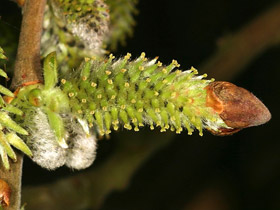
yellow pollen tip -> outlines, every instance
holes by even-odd
[[[113,82],[111,79],[109,79],[107,80],[108,84],[111,84],[112,86]]]
[[[139,111],[137,112],[141,112],[139,113],[143,112],[143,108],[141,108],[137,110]]]
[[[88,77],[84,76],[82,78],[83,81],[87,80],[87,78]]]
[[[151,80],[152,79],[148,78],[146,80],[147,83],[151,82]]]
[[[66,80],[65,79],[61,79],[61,83],[64,84],[66,83]]]
[[[82,99],[82,103],[86,103],[88,101],[86,99]]]
[[[109,75],[113,72],[110,71],[105,71],[106,75]]]
[[[98,94],[97,97],[99,99],[103,98],[102,97],[102,94]]]
[[[91,85],[92,87],[96,87],[98,85],[96,83],[92,82]]]
[[[73,91],[72,93],[71,91],[68,95],[70,96],[68,97],[73,97],[74,95]]]
[[[124,73],[128,70],[126,69],[121,69],[121,72]]]
[[[126,107],[126,105],[121,105],[121,109],[125,109]]]
[[[125,85],[125,87],[129,87],[130,86],[128,82],[126,82]]]
[[[91,59],[88,57],[86,57],[84,58],[85,62],[87,62]]]
[[[136,101],[137,100],[133,99],[132,98],[131,103],[135,104],[133,103],[136,103]]]
[[[142,71],[144,70],[144,67],[143,66],[139,66],[139,70]]]
[[[130,59],[131,55],[130,53],[127,53],[125,57],[123,57],[127,60]]]

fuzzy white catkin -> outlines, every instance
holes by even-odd
[[[70,168],[80,170],[88,167],[92,164],[95,159],[96,155],[96,150],[97,146],[96,142],[96,138],[95,136],[91,134],[86,132],[87,129],[83,128],[84,124],[79,123],[78,120],[77,120],[72,117],[68,116],[66,122],[66,127],[68,131],[69,136],[67,153],[66,160],[66,165]]]
[[[60,146],[56,140],[54,133],[49,124],[48,119],[45,113],[39,108],[34,108],[31,114],[30,121],[26,124],[28,125],[29,139],[27,140],[27,144],[32,151],[33,155],[32,160],[42,167],[46,168],[50,170],[53,170],[65,164],[66,160],[66,150]]]

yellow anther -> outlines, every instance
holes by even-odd
[[[169,124],[165,125],[165,127],[163,128],[168,129],[171,127],[168,125]]]
[[[88,77],[84,76],[82,78],[83,81],[87,80],[87,78]]]
[[[127,122],[124,126],[124,128],[128,129],[129,130],[133,129],[131,128],[133,127],[129,124]]]
[[[94,82],[92,82],[91,85],[92,87],[96,87],[98,85]]]
[[[172,98],[176,97],[176,92],[173,92],[171,95]]]
[[[74,95],[73,91],[72,93],[71,91],[68,95],[70,96],[68,97],[73,97]]]
[[[139,127],[144,127],[144,124],[143,123],[139,123]]]
[[[173,116],[172,115],[170,119],[173,121],[175,121],[176,118]]]
[[[98,94],[97,97],[99,99],[103,98],[102,97],[102,94]]]
[[[161,67],[162,65],[162,64],[159,60],[157,63],[157,66]]]
[[[156,96],[160,95],[159,94],[159,92],[155,91],[154,94]]]
[[[112,85],[113,84],[113,80],[111,79],[109,79],[107,80],[108,84]]]
[[[121,105],[121,109],[125,109],[126,107],[126,105]]]
[[[82,99],[82,103],[86,103],[88,101],[86,99]]]
[[[125,85],[125,87],[129,88],[128,87],[130,86],[128,82],[126,82]]]
[[[176,75],[178,75],[183,71],[180,70],[176,70]]]
[[[117,131],[119,127],[116,125],[112,128],[116,131]]]
[[[103,107],[102,108],[103,111],[107,111],[107,107],[105,106]]]
[[[158,128],[161,124],[161,122],[159,121],[158,122],[157,120],[156,125]]]
[[[106,130],[106,132],[105,132],[107,135],[111,133],[111,130]]]
[[[146,80],[147,83],[151,82],[151,80],[152,79],[148,78]]]
[[[162,71],[164,74],[167,74],[167,72],[166,68],[163,68]]]
[[[80,114],[82,114],[84,112],[81,110],[76,111]]]
[[[169,81],[165,79],[161,82],[164,84],[165,84]]]
[[[92,128],[93,126],[93,124],[91,123],[89,123],[89,127]]]
[[[152,124],[150,127],[151,130],[154,130],[154,126]]]
[[[92,115],[96,112],[93,110],[91,110],[90,113]]]
[[[143,59],[145,58],[145,52],[142,52],[140,57]]]
[[[100,130],[99,133],[101,136],[105,135],[105,130]]]
[[[124,73],[128,70],[126,69],[121,69],[121,72]]]
[[[127,60],[130,59],[131,55],[130,53],[127,53],[125,57],[123,57]]]
[[[159,107],[158,109],[157,107],[155,110],[156,113],[159,113],[160,111]]]
[[[142,113],[140,112],[143,112],[143,108],[139,108],[138,111],[138,112]]]
[[[143,66],[139,66],[139,70],[142,71],[144,70],[144,67]]]
[[[132,120],[132,123],[136,123],[137,121],[136,117],[135,119],[134,117]]]
[[[136,127],[134,127],[134,131],[137,131],[135,132],[139,131],[139,129],[136,125]]]
[[[61,79],[61,83],[64,84],[66,83],[66,79]]]
[[[114,96],[113,94],[111,97],[112,100],[116,98],[115,94]]]
[[[160,132],[166,132],[166,129],[165,128],[161,128]]]
[[[133,103],[136,103],[136,101],[137,100],[133,99],[132,98],[131,103],[135,104]]]
[[[112,72],[107,70],[106,72],[105,70],[106,75],[111,75]]]
[[[84,58],[85,62],[87,62],[91,59],[88,57],[86,57]]]
[[[114,59],[116,57],[112,54],[110,54],[109,57],[110,59]]]

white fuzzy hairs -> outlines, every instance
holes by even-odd
[[[65,135],[68,143],[68,148],[62,148],[56,140],[54,133],[49,124],[48,119],[45,113],[39,108],[33,108],[31,112],[31,120],[27,122],[28,127],[28,131],[30,135],[27,140],[27,144],[33,152],[32,160],[42,167],[51,170],[53,170],[64,165],[70,168],[80,170],[88,167],[92,164],[95,159],[96,153],[96,138],[93,134],[89,133],[89,130],[87,129],[87,125],[80,122],[74,116],[66,114],[62,116],[65,123],[65,130],[67,131]]]

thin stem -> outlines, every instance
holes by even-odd
[[[42,24],[46,0],[26,0],[24,5],[23,12],[23,18],[21,28],[19,43],[15,65],[15,69],[11,87],[14,89],[20,85],[24,83],[32,81],[41,80],[40,50],[40,43],[42,28]],[[5,209],[10,210],[15,210],[20,209],[21,197],[21,181],[22,171],[23,155],[18,153],[17,154],[17,162],[10,164],[11,168],[9,171],[5,170],[2,164],[0,166],[0,177],[10,185],[12,192],[10,200],[10,206]]]
[[[257,56],[264,51],[270,47],[280,42],[280,2],[271,8],[266,11],[251,22],[243,27],[242,29],[234,34],[229,38],[222,40],[221,46],[213,56],[209,59],[199,68],[201,72],[206,72],[209,76],[214,78],[217,80],[222,80],[226,81],[232,79]]]
[[[26,0],[23,9],[23,18],[22,22],[20,35],[18,48],[14,74],[11,87],[13,89],[24,83],[32,81],[42,80],[41,68],[40,59],[40,44],[42,28],[42,24],[46,0]]]

